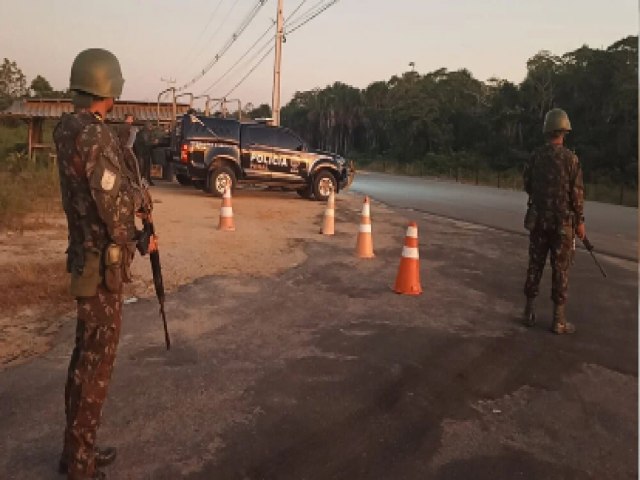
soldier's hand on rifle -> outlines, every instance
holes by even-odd
[[[583,223],[581,223],[576,227],[575,232],[576,230],[576,234],[582,241],[586,237],[586,233],[585,224]]]
[[[148,248],[148,252],[151,253],[158,251],[158,239],[157,235],[153,234],[149,239]]]

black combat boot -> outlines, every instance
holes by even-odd
[[[554,304],[553,321],[552,327],[551,329],[553,333],[560,334],[573,334],[576,330],[574,325],[566,321],[565,310],[565,306],[563,305]]]
[[[532,327],[536,324],[535,301],[535,297],[527,297],[527,299],[524,314],[524,325],[528,327]]]
[[[95,452],[95,463],[96,467],[103,467],[108,465],[114,462],[117,455],[117,451],[115,447],[108,447],[102,448],[96,447]],[[63,455],[60,459],[59,466],[59,474],[67,474],[68,468],[68,462],[67,457]],[[104,478],[99,476],[95,478]]]

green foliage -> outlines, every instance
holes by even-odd
[[[24,122],[17,120],[0,122],[0,168],[6,157],[11,153],[26,152],[28,131],[27,126]]]
[[[29,88],[33,91],[35,97],[51,98],[55,92],[49,82],[45,78],[38,74],[32,81]]]
[[[272,114],[271,107],[267,104],[261,104],[256,108],[252,108],[247,111],[247,116],[252,119],[263,118],[270,118]]]
[[[30,88],[33,97],[38,98],[71,98],[71,94],[70,91],[62,91],[54,90],[50,83],[49,83],[47,79],[40,75],[38,75],[31,81]]]
[[[527,61],[527,77],[518,85],[502,79],[476,80],[468,70],[450,71],[440,69],[424,75],[411,71],[384,81],[377,81],[362,90],[337,82],[322,89],[296,93],[293,98],[282,110],[282,123],[301,133],[312,146],[344,154],[384,159],[385,171],[396,165],[398,170],[408,169],[438,175],[451,171],[470,171],[476,179],[485,170],[499,182],[521,169],[531,150],[542,142],[542,125],[545,112],[558,106],[569,113],[573,128],[567,144],[580,156],[587,183],[596,178],[608,178],[607,183],[632,191],[637,189],[638,139],[638,36],[629,36],[604,49],[592,49],[586,46],[560,56],[542,50]]]
[[[0,66],[0,110],[7,108],[14,99],[21,97],[27,94],[26,78],[18,66],[15,61],[10,61],[5,57],[3,62]]]

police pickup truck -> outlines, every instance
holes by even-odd
[[[173,170],[179,183],[184,185],[192,184],[207,190],[215,196],[222,196],[227,185],[233,190],[238,183],[243,183],[295,189],[301,197],[313,197],[318,200],[325,200],[333,189],[336,193],[350,185],[354,175],[353,166],[340,156],[330,153],[310,150],[299,136],[287,128],[270,126],[264,123],[246,123],[235,120],[191,114],[187,114],[177,119],[171,140],[171,146]]]

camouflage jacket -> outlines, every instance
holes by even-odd
[[[153,131],[147,128],[143,128],[137,133],[133,147],[134,152],[137,157],[145,157],[145,158],[151,154],[151,149],[153,145],[154,141],[154,135]]]
[[[577,156],[564,146],[547,143],[535,150],[526,165],[523,176],[525,189],[529,196],[529,203],[535,207],[539,221],[556,224],[572,221],[576,223],[584,223],[584,187],[581,167]]]
[[[140,206],[141,195],[131,181],[132,176],[124,162],[124,157],[121,143],[116,133],[97,116],[87,111],[77,113],[65,114],[55,128],[53,136],[57,151],[62,203],[67,219],[69,236],[68,265],[69,271],[82,272],[84,248],[96,248],[102,251],[110,243],[123,245],[136,239],[135,213]]]

